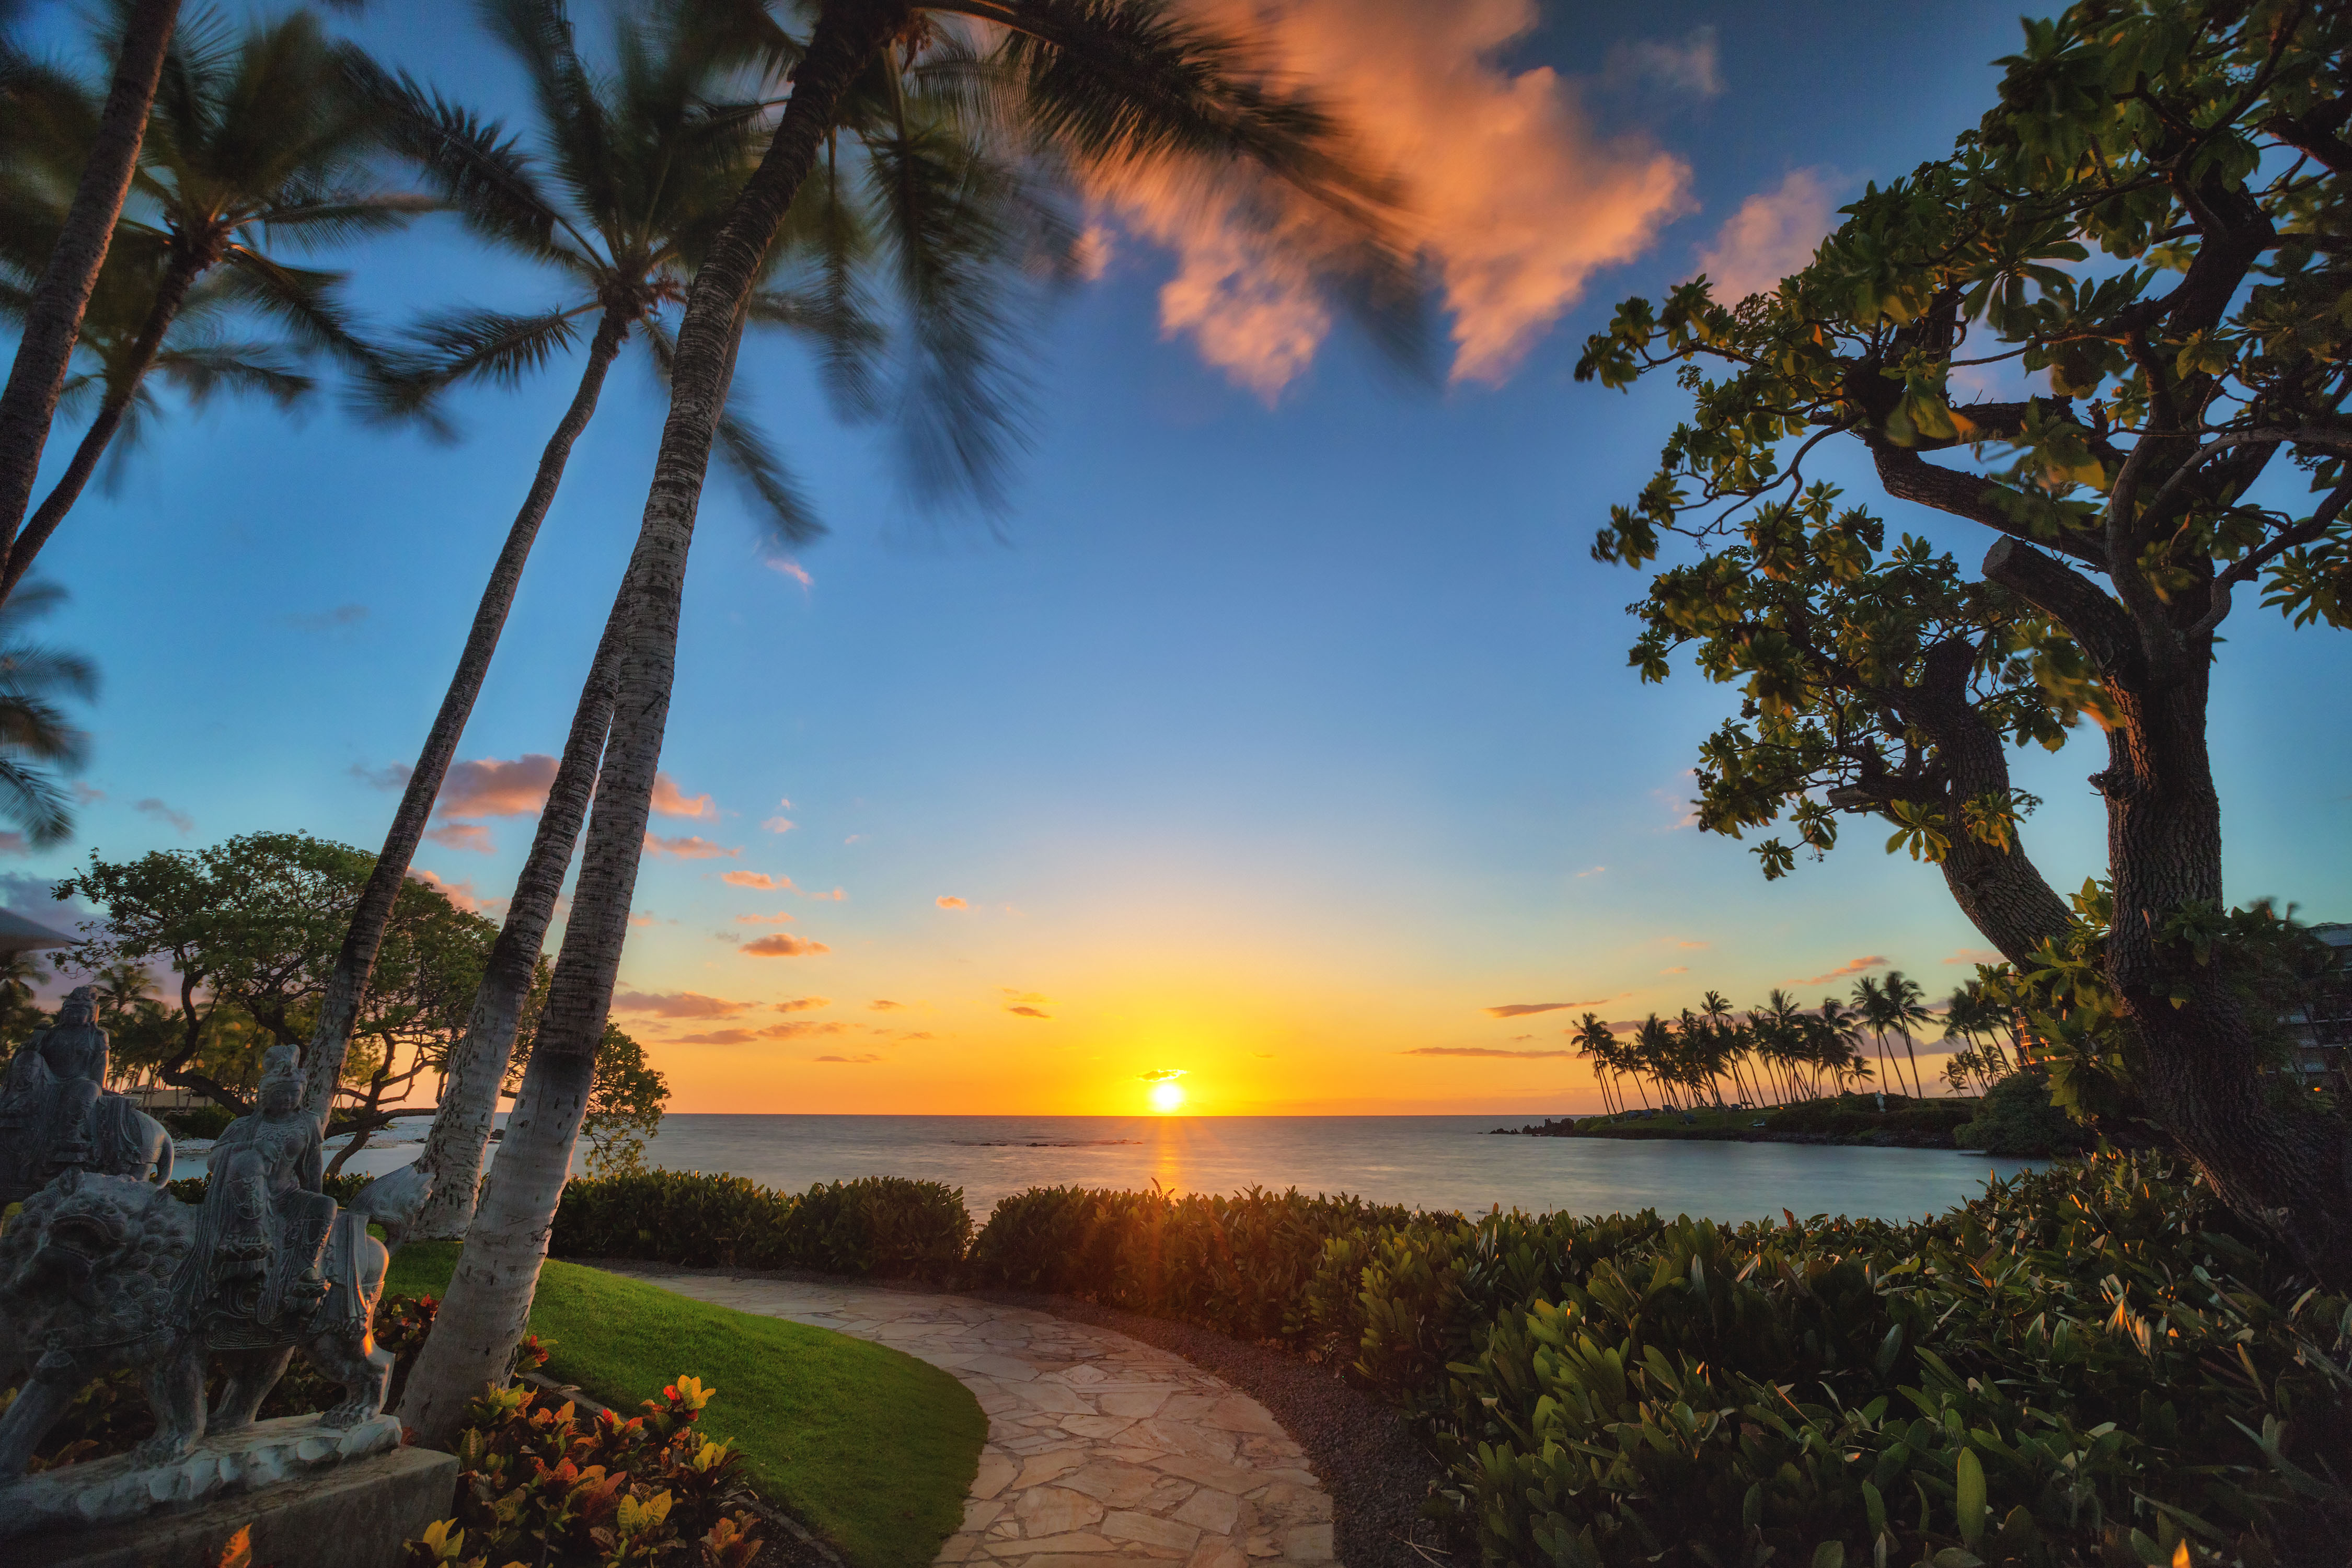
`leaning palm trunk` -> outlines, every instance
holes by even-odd
[[[127,358],[60,478],[20,531],[0,571],[0,603],[11,595],[38,552],[79,498],[133,402],[194,283],[215,259],[194,248],[176,250],[160,279],[154,300]]]
[[[908,14],[903,5],[869,3],[823,6],[774,137],[690,287],[671,375],[671,402],[640,534],[622,592],[625,629],[618,661],[617,692],[575,898],[525,1078],[442,1308],[408,1383],[400,1416],[427,1444],[446,1444],[483,1384],[505,1377],[522,1333],[586,1103],[621,955],[669,704],[684,575],[699,494],[723,406],[743,306],[793,197],[814,164],[849,83]]]
[[[430,1173],[433,1184],[427,1203],[406,1234],[417,1239],[461,1239],[473,1217],[485,1152],[521,1016],[562,886],[588,810],[612,715],[614,678],[623,630],[625,596],[611,613],[531,846],[473,1004],[465,1032],[453,1047],[450,1068],[419,1165]]]
[[[134,0],[126,21],[114,76],[78,188],[51,255],[27,300],[19,345],[0,404],[0,555],[10,551],[30,500],[42,454],[86,311],[137,164],[141,144],[175,24],[180,0]]]
[[[631,320],[609,309],[601,319],[576,395],[544,449],[533,484],[512,525],[486,586],[457,667],[410,778],[379,857],[356,907],[327,988],[306,1058],[306,1110],[326,1128],[359,1000],[365,991],[398,895],[499,640],[535,537],[560,484],[570,451],[594,412],[605,374],[627,336]]]

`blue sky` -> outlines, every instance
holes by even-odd
[[[1339,330],[1271,401],[1161,323],[1169,252],[1116,228],[1107,271],[1064,300],[1040,338],[1035,437],[996,526],[922,512],[891,478],[888,443],[833,420],[793,350],[748,344],[738,377],[834,530],[781,573],[726,486],[708,492],[698,537],[664,770],[719,816],[656,823],[740,853],[646,861],[624,991],[715,1005],[623,1015],[673,1074],[679,1110],[1116,1110],[1139,1100],[1142,1070],[1184,1068],[1202,1110],[1549,1110],[1593,1102],[1572,1062],[1403,1058],[1411,1046],[1557,1043],[1481,1010],[1507,1001],[1590,999],[1610,1018],[1678,1007],[1712,986],[1742,1002],[1874,956],[1947,989],[1981,946],[1929,868],[1882,856],[1866,830],[1826,863],[1766,885],[1741,846],[1684,826],[1686,770],[1727,697],[1688,675],[1644,689],[1623,664],[1639,576],[1588,560],[1592,529],[1646,478],[1682,399],[1664,382],[1624,396],[1571,382],[1576,349],[1618,299],[1688,277],[1749,197],[1850,195],[1938,153],[1985,106],[2018,26],[2008,6],[1758,6],[1545,7],[1538,26],[1479,64],[1503,80],[1550,67],[1612,156],[1664,155],[1688,170],[1680,209],[1622,262],[1599,268],[1501,383],[1402,384]],[[116,496],[86,499],[42,559],[74,597],[50,631],[104,668],[80,837],[5,868],[23,876],[263,828],[298,827],[373,847],[395,798],[358,775],[414,756],[537,450],[570,394],[576,361],[513,393],[468,395],[461,445],[362,429],[323,403],[300,420],[236,405],[160,424]],[[2346,642],[2244,610],[2233,622],[2212,705],[2234,900],[2275,893],[2321,919],[2347,915]],[[661,409],[640,364],[625,362],[571,464],[460,757],[509,760],[556,750],[641,507]],[[340,258],[382,320],[449,301],[524,306],[543,296],[526,274],[434,221]],[[347,24],[373,49],[496,113],[519,114],[514,84],[460,5],[431,0]],[[2062,889],[2099,869],[2105,826],[2084,783],[2104,748],[2093,736],[2023,761],[2021,783],[2046,797],[2028,846]],[[485,816],[491,853],[428,845],[418,865],[486,900],[506,892],[530,838],[529,816]],[[828,1033],[736,1042],[729,1018],[814,994]],[[782,929],[830,949],[783,962],[745,958],[739,939]],[[1973,552],[1983,543],[1890,502],[1885,515]],[[800,893],[726,885],[728,870],[792,879]],[[33,24],[69,38],[62,6]]]

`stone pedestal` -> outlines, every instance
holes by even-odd
[[[67,1526],[0,1541],[0,1568],[211,1568],[228,1540],[239,1528],[250,1528],[251,1562],[280,1568],[397,1568],[403,1542],[420,1536],[427,1524],[452,1513],[458,1463],[454,1456],[427,1449],[394,1447],[318,1468],[269,1485],[215,1493],[207,1500],[160,1506],[142,1517],[93,1527]]]
[[[221,1494],[253,1490],[399,1446],[401,1430],[397,1418],[382,1415],[346,1429],[323,1426],[316,1415],[259,1421],[236,1432],[205,1437],[182,1459],[143,1467],[129,1453],[24,1477],[0,1488],[0,1538],[62,1525],[89,1527],[135,1519],[164,1507],[203,1501]]]

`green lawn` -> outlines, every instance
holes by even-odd
[[[958,1524],[986,1431],[986,1419],[969,1391],[945,1372],[890,1349],[827,1331],[703,1304],[644,1282],[558,1261],[545,1264],[532,1313],[531,1329],[554,1348],[545,1373],[578,1386],[627,1414],[678,1375],[694,1375],[717,1391],[702,1422],[714,1436],[734,1439],[758,1490],[830,1539],[856,1568],[924,1568]],[[403,1248],[392,1264],[385,1288],[394,1292],[438,1295],[446,1288],[458,1249],[454,1244],[418,1242]]]

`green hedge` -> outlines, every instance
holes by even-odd
[[[2090,1146],[2085,1129],[2052,1103],[2047,1071],[2030,1068],[2006,1077],[1989,1090],[1975,1119],[1956,1129],[1955,1141],[1958,1147],[2005,1156],[2041,1156],[2083,1152]]]
[[[2344,1459],[2352,1439],[2352,1305],[2291,1276],[2181,1169],[2119,1155],[1994,1183],[1983,1198],[1924,1224],[1837,1220],[1734,1226],[1654,1215],[1407,1215],[1354,1202],[1254,1193],[1229,1200],[1039,1189],[1003,1201],[971,1250],[979,1282],[1041,1288],[1270,1339],[1345,1363],[1417,1417],[1450,1473],[1446,1498],[1488,1563],[1749,1568],[1761,1564],[2113,1565],[2188,1563],[2266,1565],[2328,1561],[2352,1527]]]
[[[801,1268],[856,1276],[940,1278],[955,1268],[971,1240],[973,1227],[961,1191],[935,1183],[879,1176],[812,1186],[803,1194],[783,1194],[740,1177],[654,1170],[569,1181],[554,1220],[549,1249],[555,1256],[626,1258],[698,1267]]]

